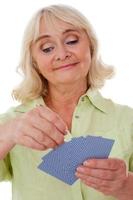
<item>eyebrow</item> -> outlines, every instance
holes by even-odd
[[[41,35],[35,40],[35,44],[36,43],[42,39],[46,38],[50,38],[52,36],[45,34],[47,35],[43,34],[45,35]],[[67,30],[63,31],[62,35],[63,33],[63,35],[70,32],[80,32],[76,29],[65,29]]]

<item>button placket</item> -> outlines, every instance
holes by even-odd
[[[81,97],[78,103],[78,105],[77,105],[75,110],[73,114],[72,125],[72,129],[71,129],[73,134],[75,135],[73,136],[77,136],[80,135],[79,131],[79,129],[80,131],[79,126],[82,126],[82,123],[79,122],[81,122],[81,118],[82,110],[84,106],[85,101],[85,97],[83,97],[85,96]]]

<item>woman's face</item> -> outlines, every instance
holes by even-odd
[[[56,21],[56,25],[45,23],[44,19],[41,19],[40,24],[40,32],[39,36],[35,42],[32,47],[32,55],[38,67],[41,74],[47,79],[49,84],[59,85],[60,84],[70,84],[76,82],[80,83],[79,81],[85,80],[89,70],[91,61],[90,43],[87,34],[83,30],[76,28],[70,24],[69,24],[57,19]]]

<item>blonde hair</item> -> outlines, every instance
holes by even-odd
[[[102,87],[104,84],[105,80],[111,78],[114,73],[113,67],[104,64],[100,58],[98,54],[98,42],[95,34],[91,25],[85,17],[77,10],[71,7],[64,5],[51,5],[40,10],[35,14],[29,23],[25,32],[24,36],[20,63],[18,67],[22,72],[24,76],[22,81],[18,87],[19,88],[14,89],[12,94],[15,99],[20,102],[25,103],[30,100],[34,99],[42,95],[45,96],[47,95],[47,82],[45,78],[39,73],[32,58],[31,46],[32,44],[36,39],[39,35],[39,28],[40,20],[43,16],[49,19],[53,19],[57,18],[63,21],[71,24],[78,28],[83,29],[86,31],[90,40],[92,61],[91,60],[91,65],[90,69],[88,73],[88,79],[89,87],[98,89]]]

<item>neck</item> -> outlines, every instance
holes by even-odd
[[[75,108],[81,95],[82,95],[86,92],[87,88],[87,84],[86,80],[81,82],[80,82],[65,86],[57,86],[50,84],[48,86],[48,94],[45,100],[46,104],[50,107],[55,109],[53,110],[61,110],[61,108]]]

